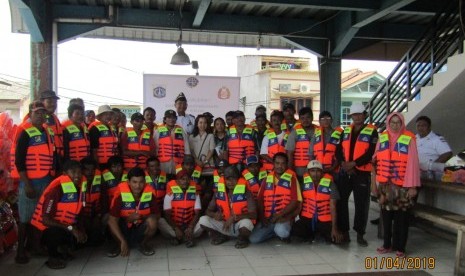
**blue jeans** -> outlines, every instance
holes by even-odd
[[[290,237],[291,227],[289,220],[288,222],[271,224],[271,223],[266,226],[265,227],[262,223],[258,223],[254,228],[249,238],[251,243],[259,243],[267,240],[272,238],[276,236],[281,239]]]
[[[31,179],[32,186],[33,186],[36,193],[36,198],[27,198],[25,191],[25,183],[21,181],[19,185],[18,200],[18,211],[19,215],[20,223],[30,223],[33,214],[36,208],[38,201],[46,187],[47,187],[52,180],[51,176],[46,176],[39,179]]]

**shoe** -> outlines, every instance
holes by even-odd
[[[401,258],[405,258],[406,257],[405,252],[399,251],[396,252],[396,257]]]
[[[64,269],[66,266],[66,262],[63,260],[56,258],[49,258],[45,263],[45,264],[48,268],[56,270],[59,269]]]
[[[358,242],[359,246],[366,247],[368,246],[368,242],[363,238],[363,235],[357,234],[357,244]]]
[[[235,246],[235,248],[240,249],[248,247],[249,243],[250,243],[248,239],[243,238],[239,238],[236,243]]]
[[[290,237],[286,237],[288,238],[280,238],[278,239],[284,243],[288,244],[292,242],[291,241]]]
[[[195,246],[194,242],[191,240],[187,240],[185,244],[186,248],[191,248]]]
[[[107,253],[107,257],[112,258],[114,258],[120,255],[121,251],[120,247],[116,245],[115,245],[113,246],[112,246],[110,250]]]
[[[155,254],[155,250],[150,246],[146,245],[142,245],[139,247],[139,251],[145,256],[151,256]]]
[[[374,225],[378,225],[380,221],[380,219],[378,218],[376,219],[370,220],[370,223]]]
[[[392,250],[392,248],[388,248],[380,247],[378,248],[377,249],[377,253],[379,254],[383,254],[390,253]]]
[[[220,234],[212,238],[211,243],[213,245],[219,245],[229,240],[229,237],[219,233],[217,234]]]

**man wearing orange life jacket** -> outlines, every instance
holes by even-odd
[[[18,201],[19,220],[18,237],[18,247],[15,262],[23,264],[29,261],[25,248],[26,236],[30,237],[26,240],[33,243],[39,239],[32,237],[32,230],[29,223],[36,207],[39,198],[44,190],[50,182],[55,172],[55,167],[57,155],[55,149],[53,131],[45,124],[46,118],[46,110],[44,105],[39,101],[34,101],[29,106],[29,112],[24,122],[18,126],[15,142],[14,151],[14,167],[11,175],[16,175],[20,178]],[[40,247],[36,244],[37,249]]]
[[[84,158],[90,156],[90,144],[89,135],[87,127],[84,122],[84,109],[82,106],[75,104],[68,106],[68,114],[69,120],[63,122],[63,138],[64,156],[64,160],[72,160],[79,161]]]
[[[146,175],[145,177],[147,184],[151,186],[154,190],[159,210],[163,210],[163,203],[166,192],[167,180],[166,173],[160,170],[160,162],[157,157],[152,156],[147,159],[146,164],[146,169],[145,171]]]
[[[384,229],[384,245],[376,250],[380,254],[390,253],[392,250],[397,251],[396,256],[400,258],[405,257],[405,251],[408,235],[409,220],[411,219],[410,210],[414,205],[417,193],[417,188],[421,186],[418,153],[414,134],[406,130],[403,115],[400,113],[394,112],[387,117],[386,124],[386,131],[382,132],[379,137],[379,142],[373,159],[376,166],[376,181],[379,185],[374,189],[373,193],[378,196],[378,201],[381,208],[381,213]]]
[[[188,142],[188,138],[186,133],[180,125],[176,125],[177,116],[175,110],[166,110],[164,115],[165,115],[163,120],[164,124],[161,125],[154,131],[153,138],[158,148],[156,156],[157,155],[161,163],[161,170],[167,174],[168,180],[174,179],[176,172],[175,167],[177,164],[181,164],[185,155],[190,155],[190,148]]]
[[[42,243],[47,248],[49,259],[45,264],[52,269],[61,269],[65,267],[68,249],[72,249],[74,242],[85,243],[87,239],[86,233],[81,223],[80,218],[82,208],[86,205],[86,193],[87,183],[85,179],[82,175],[80,163],[73,160],[65,162],[63,174],[51,182],[40,198],[31,221],[32,225],[43,233],[42,238]],[[64,248],[64,254],[58,252],[58,247]]]
[[[123,167],[123,159],[118,156],[113,156],[108,159],[107,169],[102,172],[101,197],[101,202],[102,214],[107,214],[110,206],[116,193],[118,192],[118,187],[120,183],[127,181],[127,174]]]
[[[250,122],[250,124],[257,132],[257,117],[263,118],[262,115],[264,115],[265,116],[265,120],[264,124],[266,128],[269,128],[270,126],[268,121],[266,120],[266,107],[262,105],[258,105],[256,108],[254,115],[255,115],[255,119]]]
[[[285,148],[289,159],[288,167],[295,170],[300,183],[303,179],[303,175],[306,171],[306,167],[309,161],[308,153],[311,139],[314,135],[315,131],[318,127],[312,124],[313,118],[313,113],[311,107],[304,107],[299,110],[299,116],[300,124],[295,125],[288,137]]]
[[[213,183],[212,192],[215,193],[216,193],[218,185],[218,184],[220,181],[220,179],[224,177],[224,171],[229,165],[226,160],[218,160],[220,161],[216,164],[216,168],[213,173]],[[222,181],[224,181],[223,179]]]
[[[247,188],[252,194],[254,199],[256,200],[261,186],[268,173],[265,169],[261,167],[258,157],[254,155],[247,157],[246,161],[247,167],[242,171],[242,175],[247,183]]]
[[[63,126],[58,118],[55,114],[57,107],[57,100],[60,99],[53,90],[47,90],[40,93],[40,100],[44,105],[47,111],[46,119],[46,123],[53,131],[54,135],[54,139],[56,150],[58,154],[59,159],[63,158],[63,136],[62,138],[63,130]],[[56,168],[59,169],[61,168]]]
[[[365,247],[369,245],[363,237],[365,233],[367,223],[370,200],[370,191],[371,173],[372,167],[371,163],[372,159],[378,139],[378,133],[375,126],[364,123],[366,116],[362,103],[353,103],[350,109],[350,115],[353,123],[344,129],[342,140],[336,151],[336,157],[341,165],[340,180],[336,182],[340,195],[340,199],[337,203],[338,221],[338,228],[344,236],[344,242],[350,242],[349,231],[349,216],[348,203],[349,197],[352,191],[354,192],[354,199],[355,211],[353,228],[357,233],[357,242],[360,246]]]
[[[102,173],[97,169],[98,165],[96,161],[91,157],[86,157],[81,160],[81,165],[82,173],[86,178],[87,183],[86,204],[83,208],[82,213],[82,217],[84,225],[88,238],[88,245],[100,245],[103,241],[103,233],[101,199]]]
[[[256,204],[252,194],[247,188],[247,183],[245,179],[241,177],[240,173],[235,166],[231,166],[225,169],[224,178],[219,182],[217,191],[211,201],[206,211],[206,215],[201,217],[200,221],[200,225],[209,232],[212,239],[211,244],[216,245],[223,243],[230,237],[237,237],[238,239],[235,245],[236,248],[244,248],[248,246],[249,242],[249,237],[254,227],[254,223],[257,217],[256,210]]]
[[[286,154],[282,153],[277,153],[274,157],[274,170],[267,175],[266,182],[261,185],[257,201],[258,218],[259,222],[251,234],[250,239],[251,243],[258,243],[276,236],[284,242],[290,242],[290,238],[291,226],[294,220],[302,200],[301,197],[299,184],[295,172],[288,168],[288,158]]]
[[[150,256],[155,253],[151,241],[157,230],[157,222],[160,212],[158,209],[153,188],[145,182],[145,173],[143,169],[136,167],[128,171],[128,180],[120,184],[110,207],[110,214],[108,222],[109,227],[112,234],[119,244],[110,250],[108,257],[115,257],[119,255],[123,257],[129,255],[130,247],[134,245],[138,246],[141,253],[146,256]]]
[[[155,122],[156,116],[156,110],[151,107],[146,107],[143,111],[144,123],[142,127],[142,130],[148,129],[150,132],[151,137],[153,137],[153,133],[155,129],[157,129],[158,126],[157,125]]]
[[[164,217],[159,220],[159,224],[160,232],[166,237],[171,239],[171,245],[177,245],[184,241],[187,248],[194,247],[194,238],[198,238],[203,231],[199,224],[199,220],[201,208],[200,198],[196,190],[196,186],[193,185],[188,172],[182,169],[176,175],[176,180],[170,180],[169,190],[165,196],[163,210],[164,208]]]
[[[241,171],[245,168],[245,157],[256,154],[258,150],[256,142],[257,133],[251,126],[245,124],[245,114],[241,111],[235,111],[233,119],[233,125],[229,127],[226,138],[226,153],[229,164],[237,166],[238,170]]]
[[[287,133],[281,129],[281,125],[283,121],[283,114],[280,110],[276,110],[271,113],[270,121],[272,126],[267,130],[263,139],[262,144],[260,151],[260,156],[263,161],[263,166],[268,172],[272,171],[273,167],[273,158],[276,153],[281,152],[285,153],[285,147],[286,141],[284,137]]]
[[[295,107],[293,103],[287,102],[289,103],[285,103],[282,107],[282,110],[284,118],[281,125],[281,130],[289,134],[295,126],[300,121],[295,119],[296,108]]]
[[[142,130],[144,118],[142,114],[137,112],[131,115],[131,120],[132,128],[128,128],[121,136],[121,145],[122,153],[124,160],[124,166],[127,170],[136,166],[145,169],[146,167],[146,162],[147,158],[155,153],[155,144],[150,133],[149,129]]]
[[[324,173],[331,173],[333,176],[338,170],[339,164],[337,160],[335,155],[337,147],[340,142],[342,137],[343,129],[340,127],[333,129],[331,124],[332,122],[332,116],[330,112],[326,111],[322,111],[319,116],[320,127],[315,130],[315,134],[311,141],[309,149],[309,155],[312,160],[314,159],[319,161],[322,164]]]
[[[109,105],[103,105],[99,106],[97,116],[97,121],[93,122],[89,127],[89,131],[91,154],[94,159],[99,163],[99,169],[103,171],[106,167],[108,160],[110,157],[119,155],[118,142],[118,136],[116,132],[111,125],[111,121],[114,113]]]
[[[308,172],[304,174],[304,178],[302,188],[302,209],[299,215],[299,220],[293,225],[292,234],[299,237],[313,241],[317,232],[322,235],[327,243],[341,243],[342,237],[337,228],[336,211],[336,202],[339,198],[339,194],[330,174],[324,174],[322,164],[317,160],[311,160],[307,166]]]

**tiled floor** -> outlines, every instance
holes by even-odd
[[[355,233],[351,233],[353,242],[345,246],[327,245],[321,242],[311,244],[294,242],[290,244],[284,244],[274,239],[264,244],[254,245],[242,250],[236,249],[233,240],[218,246],[212,246],[206,236],[199,240],[196,247],[189,249],[182,245],[174,247],[160,237],[156,238],[156,255],[149,257],[142,256],[136,249],[131,251],[131,255],[127,258],[118,257],[113,259],[105,257],[105,248],[83,249],[76,252],[76,259],[70,262],[66,269],[54,271],[47,268],[44,264],[46,258],[33,258],[28,265],[18,265],[14,263],[14,251],[0,258],[0,275],[5,276],[33,275],[42,276],[62,275],[67,276],[83,275],[120,276],[159,276],[234,275],[288,275],[351,272],[367,272],[365,265],[366,258],[378,257],[377,262],[380,266],[381,257],[396,257],[393,255],[379,256],[375,249],[383,243],[377,239],[377,227],[369,224],[366,237],[369,242],[369,246],[365,248],[359,247],[355,241]],[[408,255],[412,257],[435,257],[435,269],[424,269],[432,275],[452,275],[454,266],[455,244],[435,236],[430,235],[419,229],[411,227],[407,249]],[[369,215],[371,220],[379,214],[374,205]]]

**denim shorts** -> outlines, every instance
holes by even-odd
[[[39,199],[45,189],[51,181],[53,179],[49,176],[45,176],[44,178],[30,180],[36,192],[36,197],[31,199],[27,197],[25,191],[24,186],[25,186],[24,182],[20,182],[19,188],[18,201],[18,210],[20,223],[30,223],[33,214],[36,208]]]

